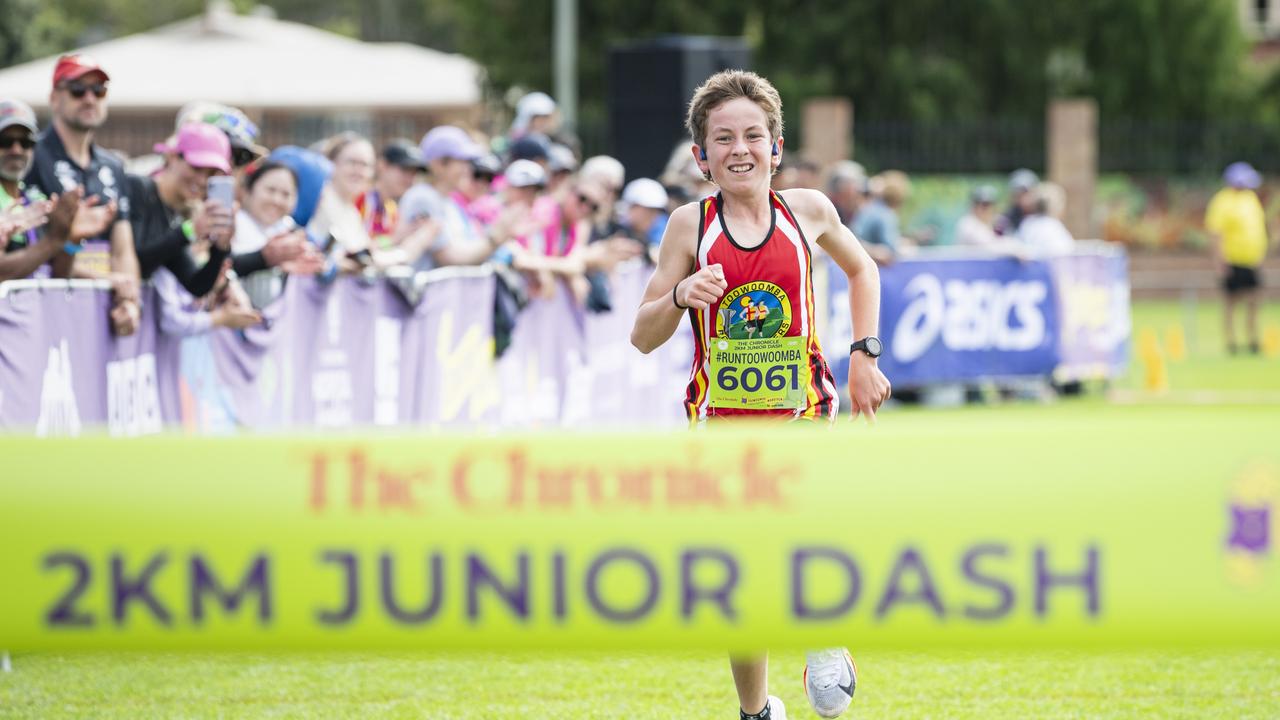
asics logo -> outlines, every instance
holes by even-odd
[[[922,273],[908,281],[902,296],[911,298],[898,321],[889,344],[894,359],[903,363],[913,362],[927,353],[939,339],[950,351],[1033,351],[1047,340],[1046,321],[1041,306],[1048,298],[1048,286],[1041,280],[1015,281],[941,279],[934,274]]]

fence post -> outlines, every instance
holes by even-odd
[[[1046,130],[1048,177],[1064,189],[1067,199],[1063,222],[1075,238],[1089,238],[1097,236],[1092,227],[1092,211],[1098,166],[1098,113],[1096,101],[1089,99],[1064,99],[1051,101],[1048,108]]]
[[[803,119],[804,141],[801,156],[826,170],[832,163],[853,158],[853,104],[849,99],[836,97],[811,98],[803,106]]]

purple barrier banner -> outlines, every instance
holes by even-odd
[[[1060,308],[1060,362],[1054,374],[1060,381],[1113,378],[1123,373],[1128,364],[1131,323],[1127,256],[1121,252],[1104,246],[1049,260]]]
[[[693,350],[690,330],[683,324],[669,343],[645,356],[630,345],[630,330],[652,268],[635,262],[610,277],[613,310],[607,313],[585,313],[563,285],[553,296],[532,301],[519,315],[510,346],[497,362],[493,357],[494,276],[487,268],[447,268],[417,278],[422,292],[414,307],[392,281],[345,278],[326,284],[311,278],[291,278],[280,298],[263,310],[264,323],[240,332],[221,328],[182,338],[159,331],[156,295],[148,288],[141,331],[129,338],[112,338],[106,320],[109,292],[85,283],[69,291],[67,283],[7,283],[0,299],[0,429],[49,435],[70,434],[105,426],[115,435],[135,435],[178,429],[195,434],[391,426],[491,428],[680,426],[684,421],[681,404]]]
[[[183,341],[182,390],[189,402],[184,408],[183,424],[200,432],[217,432],[229,425],[259,430],[281,430],[298,427],[329,428],[396,424],[400,423],[401,335],[414,310],[389,284],[381,281],[367,282],[345,278],[329,284],[309,278],[291,279],[280,299],[264,310],[264,324],[241,332],[223,329]],[[211,367],[198,361],[205,354],[213,359]]]
[[[497,364],[501,401],[500,423],[507,427],[546,427],[564,424],[566,403],[571,387],[584,381],[581,368],[585,362],[584,313],[573,300],[566,285],[556,284],[551,297],[532,299],[518,317],[510,344]]]
[[[401,422],[432,427],[470,428],[496,425],[501,399],[493,356],[493,319],[494,277],[491,272],[479,270],[447,269],[428,273],[437,279],[428,280],[424,297],[403,329],[401,349]]]
[[[145,290],[140,328],[133,336],[118,338],[112,335],[108,319],[110,293],[89,283],[44,280],[6,283],[0,299],[0,429],[33,433],[39,436],[76,435],[86,428],[102,427],[115,436],[134,436],[159,433],[165,424],[162,408],[178,407],[176,375],[165,370],[172,365],[172,354],[158,350],[155,294]]]
[[[645,288],[652,273],[651,266],[638,262],[620,267],[609,278],[612,311],[605,313],[591,313],[586,316],[586,366],[590,381],[579,386],[590,390],[572,397],[569,410],[570,424],[583,425],[588,423],[572,420],[586,418],[591,426],[621,428],[630,426],[679,427],[687,423],[682,405],[693,357],[693,339],[691,327],[683,321],[670,341],[648,355],[641,354],[631,345],[630,334]]]

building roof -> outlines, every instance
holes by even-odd
[[[246,109],[423,109],[477,105],[481,99],[481,68],[469,58],[404,43],[367,43],[301,24],[259,15],[239,16],[215,1],[204,15],[77,50],[94,58],[111,75],[111,109],[175,108],[195,99],[216,101]],[[37,108],[46,108],[56,57],[48,57],[0,70],[0,86],[6,96],[18,98]]]

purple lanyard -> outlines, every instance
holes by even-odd
[[[28,228],[25,232],[28,246],[35,245],[38,241],[37,234],[35,228]],[[25,207],[30,205],[29,198],[24,194],[19,197],[19,205]]]

